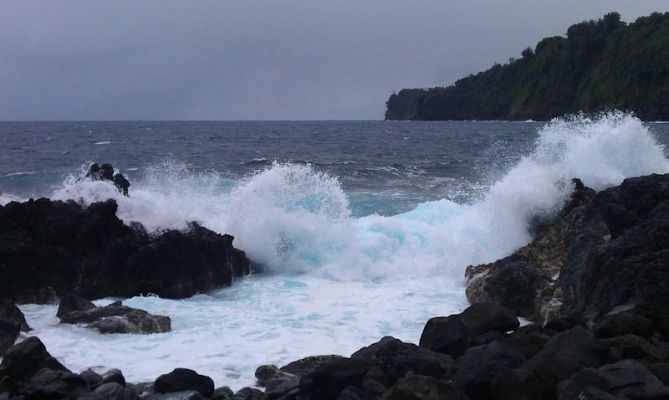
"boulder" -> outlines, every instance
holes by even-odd
[[[83,371],[79,374],[82,379],[86,382],[89,387],[95,387],[99,385],[102,379],[101,375],[89,368]]]
[[[492,382],[496,377],[505,372],[521,365],[527,359],[512,346],[500,341],[497,341],[492,343],[475,347],[471,347],[460,357],[456,361],[455,371],[450,377],[454,385],[473,400],[492,398]]]
[[[234,396],[233,400],[264,400],[264,393],[260,390],[253,388],[248,387],[240,389]]]
[[[306,398],[328,400],[336,400],[340,394],[349,386],[360,387],[364,377],[373,365],[363,359],[357,358],[345,358],[334,358],[318,367],[312,372],[302,377],[299,387],[299,396]]]
[[[25,332],[29,332],[31,329],[26,320],[24,315],[14,302],[10,301],[6,299],[0,299],[0,319],[5,321],[16,325],[20,325],[21,331]]]
[[[145,334],[169,332],[171,329],[171,321],[169,317],[163,316],[155,316],[145,311],[124,306],[120,302],[116,302],[104,307],[98,307],[88,308],[87,304],[84,311],[79,311],[75,310],[67,312],[61,315],[61,323],[76,324],[81,324],[89,328],[98,330],[101,333],[126,333]],[[86,300],[80,299],[80,304],[85,304]]]
[[[132,390],[127,388],[120,384],[116,382],[107,382],[99,386],[94,390],[94,394],[99,395],[103,398],[107,400],[139,400],[138,394]]]
[[[528,325],[516,331],[506,339],[506,343],[529,360],[540,352],[553,335],[547,330],[535,325]]]
[[[591,398],[584,396],[588,391],[603,392],[616,398],[627,399],[669,399],[669,388],[665,385],[639,362],[632,360],[623,360],[616,363],[603,366],[597,369],[586,369],[575,374],[568,380],[561,382],[558,387],[558,399],[562,400],[582,398]]]
[[[562,380],[567,379],[573,374],[586,368],[600,366],[608,360],[608,347],[599,341],[588,331],[582,327],[578,326],[569,330],[557,334],[548,340],[541,351],[528,360],[517,366],[497,375],[492,384],[492,390],[498,400],[510,400],[554,398],[556,385]]]
[[[56,370],[48,368],[42,368],[35,373],[28,382],[22,382],[22,386],[18,393],[29,399],[46,399],[75,398],[86,395],[90,392],[86,383],[79,375],[72,373],[68,371]]]
[[[72,293],[67,293],[60,299],[59,306],[57,312],[57,317],[62,319],[65,315],[71,312],[86,312],[97,308],[94,303]]]
[[[465,325],[460,315],[452,315],[447,317],[439,317],[431,318],[426,324],[420,337],[419,346],[437,352],[449,355],[450,356],[456,358],[463,354],[469,345],[469,331]]]
[[[274,365],[262,365],[256,369],[255,374],[257,381],[258,386],[266,387],[268,383],[274,380],[286,378],[295,376],[295,375],[285,372],[280,369]]]
[[[123,194],[127,196],[130,183],[121,173],[114,173],[114,167],[110,164],[106,163],[101,165],[94,163],[91,164],[85,177],[92,180],[107,181],[115,185],[118,190]]]
[[[519,367],[498,375],[492,383],[492,390],[495,400],[514,400],[555,399],[556,384],[560,381],[551,370],[542,365],[522,365]]]
[[[515,314],[507,308],[493,303],[476,303],[467,308],[460,314],[464,323],[471,335],[475,336],[487,333],[491,331],[500,332],[506,332],[516,330],[519,326],[519,322]]]
[[[287,376],[278,377],[273,379],[268,382],[265,391],[265,399],[278,399],[290,394],[296,394],[299,392],[299,388],[300,378],[294,375],[285,375]]]
[[[381,398],[381,400],[469,400],[466,396],[456,389],[452,384],[430,377],[415,375],[409,375],[396,382]]]
[[[100,384],[112,383],[116,383],[122,386],[126,386],[126,381],[124,376],[119,369],[114,368],[107,371],[100,376]]]
[[[655,330],[655,326],[652,320],[649,319],[630,311],[626,311],[611,315],[607,315],[600,319],[596,324],[594,330],[596,337],[601,338],[608,338],[621,335],[630,334],[641,336],[647,338],[651,336]]]
[[[469,343],[469,347],[473,347],[491,343],[495,341],[502,341],[506,339],[507,335],[503,333],[495,331],[491,331],[483,334],[474,336],[470,339]]]
[[[153,393],[142,399],[145,400],[206,400],[206,398],[202,396],[200,392],[193,390],[187,390],[187,391],[164,393]]]
[[[611,362],[626,359],[632,359],[658,361],[664,360],[669,358],[669,351],[652,343],[644,337],[630,334],[601,340],[609,346],[609,358]]]
[[[557,334],[547,341],[542,350],[535,356],[527,362],[528,366],[533,367],[544,367],[551,371],[559,380],[566,379],[572,374],[582,369],[590,367],[597,367],[603,364],[607,361],[609,353],[608,345],[594,338],[593,334],[582,327],[578,326],[569,330]]]
[[[16,324],[0,319],[0,357],[12,346],[13,346],[16,340],[19,336],[21,328],[20,325]]]
[[[410,373],[438,378],[441,378],[452,370],[454,365],[452,358],[446,355],[434,352],[410,343],[406,343],[391,337],[384,337],[378,342],[359,350],[351,355],[351,359],[363,360],[371,364],[376,364],[388,378],[391,383],[404,376]]]
[[[156,380],[154,384],[155,391],[159,393],[166,393],[179,392],[193,390],[198,392],[203,396],[208,398],[214,393],[214,381],[209,377],[198,374],[193,370],[182,368],[178,368],[169,373],[159,376]]]
[[[56,371],[70,372],[58,361],[49,354],[41,341],[36,337],[30,337],[25,340],[11,347],[5,354],[0,365],[0,377],[7,376],[18,382],[28,381],[37,371],[44,368]]]
[[[585,327],[586,325],[585,321],[582,315],[576,314],[570,315],[562,315],[554,317],[548,320],[545,324],[545,328],[549,329],[556,332],[562,332],[564,331],[580,325]]]
[[[234,393],[229,387],[225,386],[215,389],[210,399],[213,400],[228,400],[233,399]]]
[[[305,376],[311,373],[322,366],[327,364],[334,360],[345,358],[337,355],[318,355],[316,356],[309,356],[292,362],[280,368],[281,371],[290,374],[300,376],[300,377]]]

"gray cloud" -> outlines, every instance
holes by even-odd
[[[506,60],[546,36],[564,34],[568,25],[618,10],[627,22],[654,11],[668,11],[667,0],[547,0],[456,0],[331,0],[107,1],[0,1],[0,120],[37,119],[381,119],[388,94],[404,87],[423,87],[448,84],[461,77]]]

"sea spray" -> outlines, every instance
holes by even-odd
[[[234,235],[238,246],[273,272],[292,271],[323,274],[340,279],[388,278],[397,275],[446,275],[459,282],[467,265],[492,261],[506,255],[529,241],[528,222],[536,215],[553,213],[560,208],[571,192],[570,178],[578,177],[597,190],[619,183],[626,177],[669,171],[669,165],[662,148],[642,122],[632,116],[615,112],[592,119],[582,116],[554,120],[539,131],[534,150],[519,161],[480,198],[467,204],[460,204],[445,199],[421,204],[411,211],[393,216],[370,215],[358,218],[351,218],[347,198],[337,178],[316,169],[308,164],[274,163],[234,184],[214,172],[195,174],[179,163],[165,163],[147,168],[142,179],[133,184],[131,197],[120,196],[111,185],[100,182],[86,182],[70,178],[65,187],[54,193],[54,198],[75,198],[87,203],[113,197],[119,204],[119,216],[125,221],[140,221],[150,230],[185,227],[188,220],[195,220],[216,231]]]

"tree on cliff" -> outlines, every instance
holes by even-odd
[[[523,50],[522,57],[503,65],[497,64],[487,70],[456,81],[452,86],[427,89],[405,89],[389,97],[385,119],[448,120],[486,119],[545,120],[568,113],[593,112],[614,108],[635,112],[640,118],[648,120],[669,119],[669,13],[654,13],[629,24],[622,22],[618,13],[611,13],[596,21],[587,21],[570,26],[565,37],[559,36],[542,39],[535,47]]]

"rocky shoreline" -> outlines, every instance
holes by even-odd
[[[21,203],[12,202],[0,207],[0,297],[20,303],[49,303],[69,293],[74,293],[89,300],[107,297],[129,297],[154,294],[164,298],[185,298],[230,285],[233,280],[258,270],[258,266],[249,260],[244,252],[233,247],[233,236],[218,234],[192,221],[185,231],[171,230],[150,235],[137,221],[126,224],[116,216],[117,203],[112,199],[85,207],[73,201],[63,202],[42,198]]]
[[[472,305],[460,314],[430,318],[416,346],[388,336],[346,357],[327,355],[304,358],[283,366],[260,366],[256,372],[258,388],[244,388],[235,393],[227,387],[215,388],[212,379],[181,367],[148,383],[127,383],[120,370],[71,372],[52,357],[38,338],[32,336],[8,348],[0,365],[0,399],[233,399],[330,399],[334,400],[523,399],[669,399],[669,237],[669,174],[626,179],[621,185],[596,193],[575,179],[573,197],[555,217],[536,223],[536,239],[510,256],[492,263],[467,268],[467,295]],[[137,227],[124,226],[115,216],[115,203],[100,203],[84,208],[75,204],[42,200],[4,206],[0,211],[0,272],[13,267],[18,279],[7,273],[0,278],[14,279],[11,285],[0,279],[0,293],[19,302],[44,298],[43,293],[61,298],[60,321],[87,324],[106,320],[92,329],[104,326],[144,333],[129,315],[140,314],[164,329],[167,317],[145,315],[119,304],[98,308],[88,302],[103,281],[116,279],[115,275],[91,277],[76,261],[84,260],[102,272],[142,264],[149,259],[152,267],[171,260],[156,255],[178,243],[179,249],[201,249],[178,262],[200,262],[189,284],[176,290],[171,278],[148,273],[149,279],[125,292],[122,274],[106,293],[140,293],[151,283],[168,297],[209,290],[253,271],[253,263],[232,246],[232,240],[195,225],[191,232],[168,232],[153,238]],[[0,311],[0,345],[13,335],[30,329],[16,306],[6,298]],[[33,261],[32,273],[46,266],[37,262],[71,250],[71,264],[61,262],[51,274],[34,284],[20,271],[21,262]],[[64,227],[52,209],[73,217],[76,223],[65,236],[56,234],[53,226]],[[189,273],[175,261],[169,269],[182,277]],[[67,279],[56,275],[57,267],[68,271]],[[20,232],[20,239],[11,240],[10,232]],[[517,315],[533,322],[522,326]],[[27,218],[30,212],[47,217]],[[104,257],[115,257],[113,267]]]

